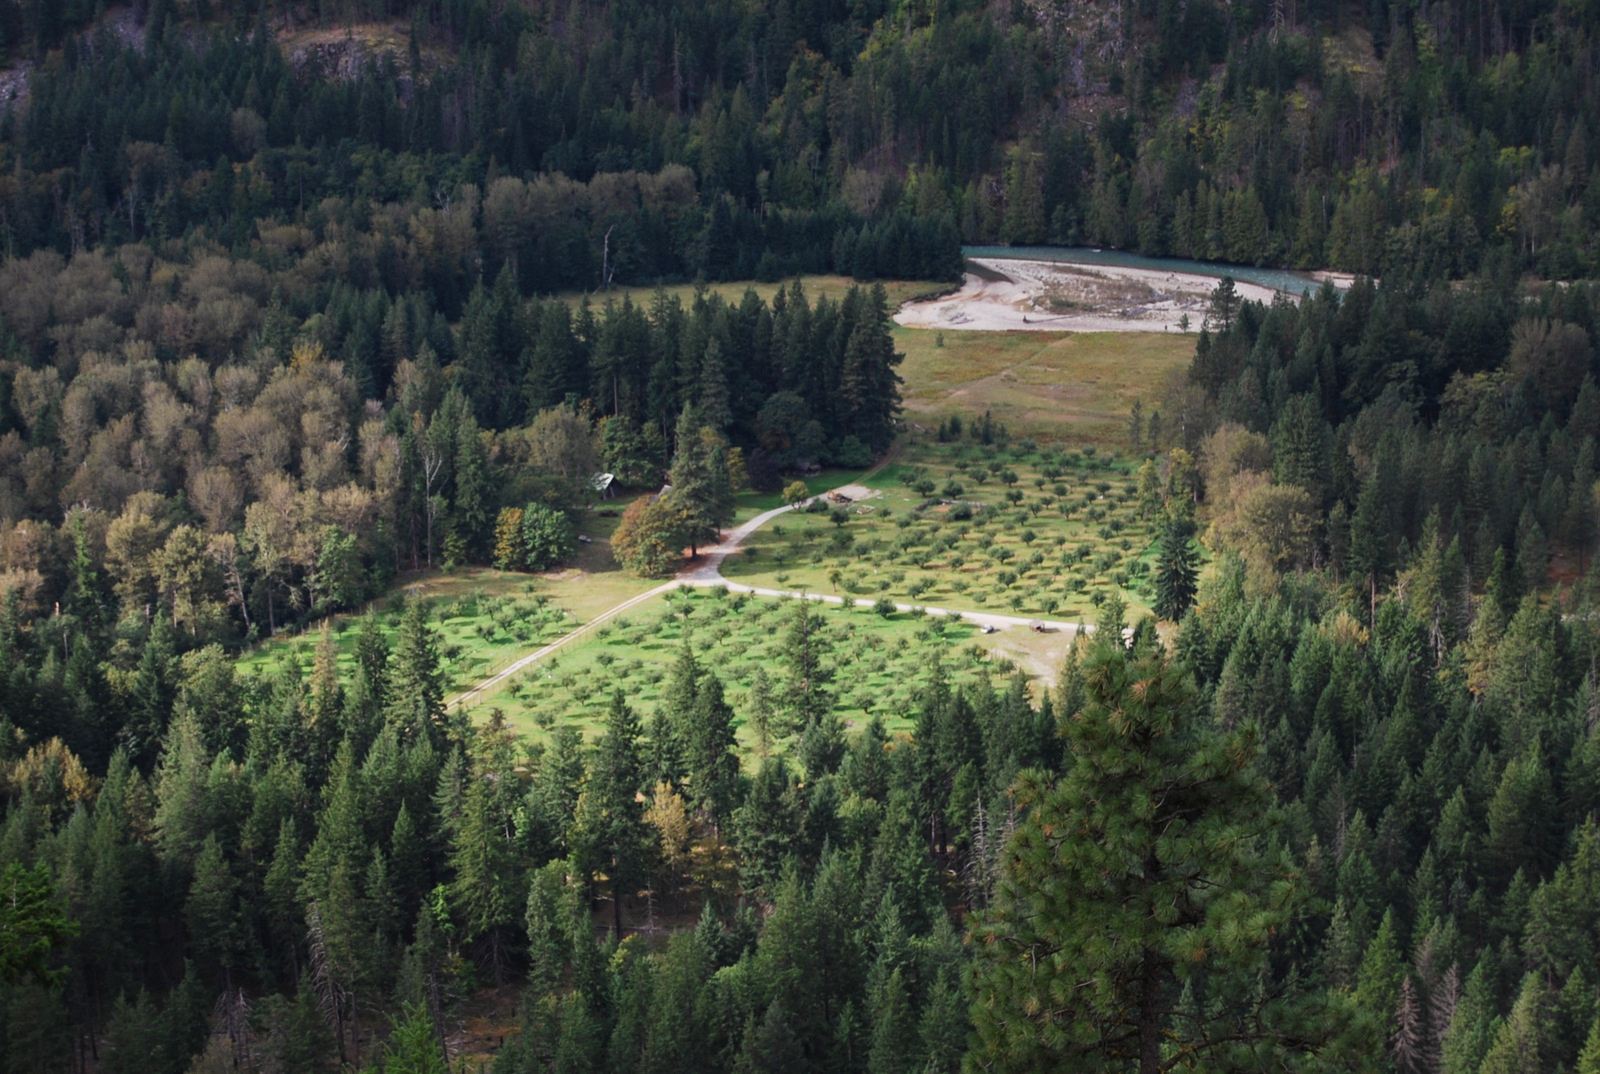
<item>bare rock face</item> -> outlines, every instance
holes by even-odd
[[[391,63],[399,75],[401,94],[410,92],[410,29],[403,24],[370,24],[334,28],[297,30],[286,26],[278,31],[278,39],[286,60],[298,75],[315,70],[326,78],[342,81],[354,81],[366,68]],[[437,58],[424,49],[421,53],[423,79],[438,65]]]
[[[316,69],[325,77],[342,81],[353,81],[369,63],[381,61],[383,50],[370,48],[368,42],[361,39],[340,37],[334,40],[315,40],[300,44],[285,56],[297,74]]]
[[[33,65],[30,61],[22,61],[17,64],[0,70],[0,115],[12,110],[25,106],[29,93],[30,78]]]
[[[120,7],[106,13],[97,24],[79,35],[71,46],[77,49],[81,58],[93,58],[95,54],[96,36],[103,28],[123,48],[143,49],[146,30],[132,7]],[[23,110],[29,99],[34,62],[22,59],[7,67],[0,68],[0,115],[13,110]]]
[[[302,76],[313,70],[330,79],[353,82],[366,68],[392,62],[402,98],[408,100],[413,89],[409,26],[404,23],[378,23],[331,27],[310,25],[302,18],[297,20],[291,11],[273,20],[270,27],[293,71]],[[96,25],[78,36],[75,46],[85,59],[92,60],[98,33],[106,30],[124,48],[143,49],[146,28],[131,7],[117,7],[106,14]],[[0,115],[26,107],[35,63],[24,58],[0,70]],[[421,51],[420,79],[425,85],[444,60],[435,50],[425,46]],[[203,38],[191,27],[186,35],[195,47],[203,47]]]

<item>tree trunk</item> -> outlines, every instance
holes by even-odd
[[[503,994],[503,970],[502,949],[500,939],[500,928],[496,926],[490,930],[491,957],[493,963],[495,979],[496,998],[500,999]]]
[[[436,1039],[442,1054],[448,1063],[449,1055],[442,1023],[442,1004],[437,974],[434,970],[430,969],[427,980],[428,986],[428,1007],[433,1026]]]
[[[332,1005],[334,1012],[334,1027],[339,1050],[340,1062],[341,1066],[347,1062],[347,1054],[345,1044],[345,1022],[342,997],[335,991]]]
[[[1161,1028],[1162,964],[1156,952],[1147,950],[1144,955],[1139,1020],[1139,1074],[1160,1074],[1162,1033]]]

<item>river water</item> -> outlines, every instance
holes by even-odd
[[[1301,294],[1318,289],[1322,283],[1308,274],[1289,270],[1249,267],[1176,258],[1154,258],[1115,250],[1081,247],[1027,246],[963,246],[963,257],[970,258],[1024,260],[1051,262],[1065,262],[1123,268],[1147,269],[1219,278],[1224,276],[1278,290]]]

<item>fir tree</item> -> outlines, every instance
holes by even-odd
[[[193,717],[185,715],[174,721],[168,732],[160,763],[154,778],[157,804],[154,818],[157,847],[163,859],[186,871],[192,867],[216,820],[215,803],[211,781],[212,759],[205,747],[198,723]]]
[[[1546,996],[1539,975],[1531,972],[1525,977],[1517,1000],[1508,1018],[1501,1022],[1479,1069],[1480,1074],[1540,1074],[1549,1068],[1541,1060],[1540,1041],[1544,1031]]]
[[[296,990],[290,995],[265,995],[255,1006],[255,1013],[260,1019],[264,1032],[256,1054],[262,1060],[282,1070],[320,1071],[330,1069],[337,1047],[311,981],[301,976]]]
[[[27,978],[44,987],[58,984],[66,975],[66,969],[52,965],[54,951],[78,934],[79,924],[67,917],[58,899],[48,872],[43,865],[28,869],[12,861],[0,873],[0,983],[13,986]]]
[[[670,502],[682,512],[682,535],[691,547],[691,554],[696,554],[699,546],[717,542],[721,528],[732,516],[732,494],[723,440],[699,416],[692,408],[686,407],[679,419],[676,431],[676,450],[669,478],[672,488]]]
[[[1405,976],[1396,939],[1392,912],[1386,912],[1376,933],[1366,949],[1356,983],[1356,996],[1359,1003],[1376,1017],[1383,1020],[1386,1036],[1391,1030],[1391,1020],[1395,1014]]]
[[[287,955],[292,965],[297,956],[304,911],[299,898],[300,846],[293,817],[285,817],[281,822],[272,858],[262,882],[262,892],[264,897],[263,916],[277,951]]]
[[[867,1074],[902,1074],[921,1069],[916,1025],[910,998],[900,968],[896,967],[882,984],[873,998],[871,1047],[867,1059]]]
[[[894,349],[892,321],[885,290],[881,284],[875,284],[869,291],[853,292],[844,301],[856,311],[855,322],[845,346],[839,392],[845,411],[844,433],[856,437],[874,452],[886,450],[894,435],[894,423],[901,409],[900,376],[893,370],[905,357]]]
[[[786,693],[794,725],[803,728],[832,712],[832,698],[827,688],[832,672],[822,663],[825,650],[824,624],[809,601],[801,600],[794,605],[784,636],[783,648],[787,671]]]
[[[408,1007],[394,1019],[392,1031],[386,1044],[381,1063],[382,1074],[449,1074],[449,1067],[436,1036],[433,1021],[425,1006],[414,1005]]]
[[[1197,590],[1198,571],[1196,563],[1197,557],[1191,540],[1192,526],[1186,519],[1174,518],[1169,521],[1162,534],[1157,552],[1154,610],[1159,618],[1178,622],[1192,604]]]
[[[721,680],[713,673],[708,673],[700,684],[687,736],[687,768],[693,801],[716,821],[726,816],[733,803],[739,771],[733,711],[725,700]]]
[[[1577,1074],[1600,1074],[1600,1017],[1597,1017],[1590,1028],[1575,1069]]]
[[[507,931],[517,916],[522,882],[520,863],[508,836],[514,827],[505,796],[516,775],[509,764],[487,764],[477,770],[466,791],[463,814],[453,841],[450,863],[455,876],[451,891],[451,900],[464,925],[463,934],[468,941],[483,940],[487,947],[497,992],[502,988],[507,956]],[[491,724],[483,737],[502,731]]]
[[[768,755],[778,734],[775,724],[776,719],[770,682],[763,667],[757,666],[752,676],[750,688],[746,700],[747,708],[746,721],[755,734],[758,753],[763,757]]]
[[[203,844],[195,864],[195,874],[184,909],[192,947],[222,969],[225,980],[231,982],[231,971],[240,946],[239,919],[236,901],[238,885],[214,830]]]
[[[314,755],[303,759],[309,762],[314,771],[323,772],[336,744],[344,737],[344,715],[345,693],[339,679],[338,656],[330,621],[325,619],[319,633],[305,709],[306,730]]]
[[[438,635],[428,623],[428,610],[425,601],[411,600],[405,607],[393,656],[388,661],[389,676],[384,691],[389,722],[399,728],[409,742],[426,737],[438,748],[443,747],[446,737],[444,699],[444,680],[438,646]]]
[[[784,861],[794,850],[793,844],[799,825],[798,807],[792,790],[790,770],[783,756],[779,754],[766,759],[751,781],[751,785],[734,817],[735,840],[740,850],[741,867],[746,887],[752,890],[767,890],[775,886],[781,874]]]
[[[119,743],[136,765],[147,771],[154,761],[171,713],[175,692],[174,672],[175,654],[169,621],[165,615],[157,614],[151,618],[149,630],[132,683],[130,712],[119,736]]]
[[[577,805],[572,837],[575,857],[585,863],[588,873],[604,873],[611,889],[614,925],[619,935],[622,927],[622,900],[636,890],[649,871],[649,847],[639,795],[643,785],[643,767],[639,746],[640,730],[637,718],[619,691],[613,694],[604,732],[595,746]]]

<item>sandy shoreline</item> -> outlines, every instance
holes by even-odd
[[[960,291],[933,301],[903,305],[894,320],[903,326],[959,330],[1114,331],[1183,331],[1179,320],[1187,315],[1189,332],[1198,332],[1217,281],[1212,277],[1158,270],[1072,263],[1002,259],[973,259],[972,263],[997,279],[968,274]],[[1238,281],[1237,290],[1242,297],[1269,304],[1279,292],[1264,286]],[[1342,277],[1327,273],[1337,286],[1349,286]]]

